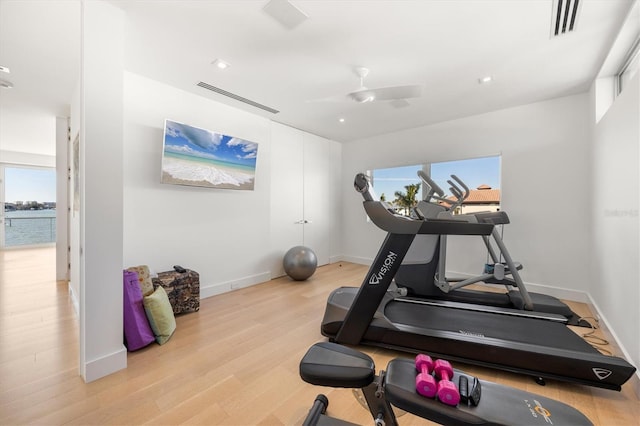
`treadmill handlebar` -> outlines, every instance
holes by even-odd
[[[479,223],[490,223],[496,225],[502,225],[510,223],[509,217],[505,211],[498,211],[496,212],[481,212],[475,213],[475,217]]]
[[[447,180],[447,184],[451,185],[450,190],[452,194],[456,197],[456,202],[452,204],[449,208],[450,211],[456,211],[457,207],[461,206],[468,197],[470,195],[470,191],[466,184],[455,175],[450,175],[453,180]],[[456,185],[459,184],[460,186]]]
[[[436,182],[431,179],[423,170],[418,170],[417,173],[418,175],[425,184],[431,188],[429,192],[430,196],[436,195],[440,197],[444,197],[444,191],[438,186]]]
[[[364,207],[367,214],[373,223],[381,229],[387,232],[395,234],[411,234],[462,235],[490,235],[495,225],[488,223],[483,224],[463,222],[457,220],[447,219],[431,219],[421,218],[415,219],[392,212],[385,203],[378,201],[370,185],[368,176],[363,173],[358,173],[354,179],[354,187],[357,192],[361,193],[364,199]]]
[[[474,223],[453,220],[433,219],[415,219],[390,212],[382,202],[378,201],[364,201],[363,205],[368,216],[374,224],[384,231],[394,234],[425,234],[448,235],[490,235],[494,227],[494,224]]]
[[[454,201],[449,197],[445,197],[444,191],[439,187],[437,183],[430,178],[423,170],[418,170],[417,174],[420,178],[428,190],[425,195],[423,201],[428,202],[434,201],[443,202],[450,206],[446,209],[453,211],[465,201],[470,194],[470,190],[462,180],[455,175],[451,175],[451,179],[447,180],[447,182],[450,186],[449,190],[456,200]]]
[[[459,192],[463,194],[464,199],[463,200],[467,198],[470,194],[470,191],[467,185],[459,178],[455,175],[451,174],[451,178],[461,186],[463,190],[462,190],[457,186],[454,184],[451,185],[456,186],[456,188]]]
[[[375,196],[369,183],[369,180],[367,175],[363,173],[358,173],[354,179],[354,187],[357,192],[361,193],[365,201],[374,201],[376,197]]]

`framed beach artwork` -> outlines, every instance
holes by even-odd
[[[254,189],[258,144],[254,142],[200,128],[169,120],[165,120],[161,183],[226,189],[249,190]]]

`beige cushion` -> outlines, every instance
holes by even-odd
[[[138,266],[127,268],[127,271],[136,272],[138,275],[138,282],[143,296],[149,295],[153,293],[154,289],[150,275],[149,269],[147,265]]]
[[[162,287],[158,287],[152,294],[144,297],[143,301],[146,314],[158,344],[162,345],[168,341],[176,329],[176,323],[171,304],[165,291]]]

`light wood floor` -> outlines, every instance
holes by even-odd
[[[66,424],[89,425],[93,424],[132,425],[140,424],[279,425],[300,424],[317,393],[324,392],[330,399],[329,414],[360,424],[371,424],[368,412],[361,408],[349,391],[320,388],[306,384],[298,377],[298,363],[309,346],[324,339],[319,331],[327,294],[340,285],[358,286],[366,271],[364,266],[341,263],[320,268],[310,280],[300,283],[283,278],[230,293],[202,300],[200,312],[177,316],[177,333],[163,346],[154,345],[129,355],[127,369],[86,385],[78,375],[78,325],[69,300],[66,282],[55,282],[55,254],[53,248],[0,252],[0,425],[34,424],[43,425]],[[457,364],[460,368],[485,379],[524,389],[567,402],[585,413],[596,425],[637,425],[640,417],[640,404],[629,383],[619,392],[549,381],[545,387],[537,386],[530,378],[498,371]],[[392,357],[410,355],[363,347],[382,369]],[[431,424],[407,413],[399,418],[400,424]],[[573,305],[585,313],[585,305]]]

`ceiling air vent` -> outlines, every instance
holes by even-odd
[[[216,87],[204,82],[198,82],[197,85],[198,86],[235,100],[252,106],[274,114],[281,112],[274,109],[243,97]]]
[[[576,27],[579,13],[584,0],[554,0],[553,2],[551,28],[551,36],[553,37],[565,34],[574,31]]]

